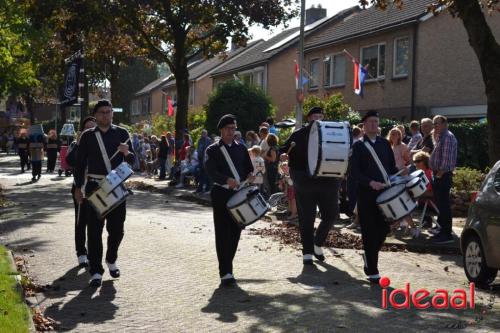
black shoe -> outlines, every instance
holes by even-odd
[[[32,181],[31,179],[32,182],[36,182],[36,177],[32,177]]]
[[[100,287],[101,285],[102,279],[93,279],[89,282],[89,286],[95,288]]]
[[[367,280],[372,284],[379,284],[380,278],[381,277],[368,277]]]
[[[22,168],[21,173],[24,173],[26,171],[23,169]]]
[[[120,276],[120,270],[118,269],[116,270],[111,270],[109,271],[111,276],[111,277],[115,278],[119,278]]]
[[[221,279],[221,281],[220,286],[224,287],[228,287],[233,286],[236,284],[236,279],[234,278],[230,278],[226,279]]]

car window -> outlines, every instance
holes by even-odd
[[[496,172],[494,178],[494,187],[496,191],[496,192],[500,194],[500,167]]]

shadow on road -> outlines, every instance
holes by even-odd
[[[79,324],[86,323],[99,324],[113,319],[118,308],[113,302],[116,295],[116,290],[112,280],[103,281],[101,288],[97,289],[93,288],[86,286],[88,282],[89,276],[87,272],[75,267],[66,272],[64,275],[54,281],[51,286],[43,295],[46,299],[59,299],[71,294],[79,293],[68,302],[64,303],[60,301],[53,304],[44,311],[44,315],[53,318],[58,324],[58,331],[68,331],[75,330]],[[82,285],[87,287],[81,289]]]

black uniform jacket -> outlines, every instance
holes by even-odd
[[[248,152],[246,148],[243,144],[234,141],[230,146],[224,144],[222,140],[221,140],[209,146],[206,151],[205,162],[205,167],[210,178],[218,185],[225,185],[228,178],[234,178],[229,166],[220,148],[220,147],[225,146],[241,180],[239,181],[244,181],[251,172],[253,172],[253,166]]]
[[[109,159],[116,152],[120,143],[125,143],[129,138],[129,134],[127,130],[112,124],[111,127],[104,133],[97,127],[89,129],[83,132],[78,147],[78,152],[76,158],[75,179],[76,187],[79,188],[84,184],[85,171],[88,166],[88,174],[104,175],[108,174],[97,139],[95,135],[95,131],[100,131],[102,136],[106,151]],[[128,143],[130,153],[125,157],[122,153],[118,153],[111,161],[111,168],[115,169],[118,165],[124,161],[133,164],[135,157],[130,139]]]
[[[375,144],[365,135],[363,141],[357,141],[353,146],[353,151],[351,159],[351,177],[358,182],[360,188],[370,188],[369,184],[372,180],[379,182],[384,183],[384,178],[380,170],[368,149],[365,146],[364,141],[368,142],[373,147],[383,166],[389,176],[396,173],[398,170],[395,165],[394,153],[393,152],[389,142],[385,139],[379,136],[376,137]]]

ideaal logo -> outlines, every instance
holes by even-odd
[[[395,289],[389,292],[390,280],[388,277],[382,277],[379,282],[382,289],[382,308],[387,310],[388,303],[395,309],[410,309],[410,303],[417,309],[425,309],[432,307],[435,309],[447,309],[450,307],[454,309],[467,309],[467,303],[469,303],[470,310],[475,308],[474,298],[475,292],[475,287],[474,283],[470,283],[469,288],[469,302],[467,300],[467,289],[453,289],[451,299],[448,291],[444,289],[436,289],[433,296],[427,289],[420,288],[411,293],[410,287],[410,283],[406,283],[405,289]],[[398,303],[396,298],[400,294],[404,300],[402,303]],[[432,296],[429,301],[428,296]]]

